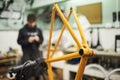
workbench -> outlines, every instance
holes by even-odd
[[[8,56],[0,57],[0,77],[1,75],[0,80],[4,80],[2,79],[6,77],[6,75],[7,71],[8,73],[9,68],[15,64],[15,59],[16,61],[17,57],[16,55],[10,55],[12,56]],[[6,80],[8,80],[7,78]]]
[[[16,60],[17,55],[16,57],[15,55],[13,56],[0,57],[0,64],[3,63],[12,61]]]
[[[85,69],[84,74],[85,75],[98,78],[105,79],[112,70],[116,68],[110,69],[103,68],[105,67],[101,65],[98,63],[89,63],[91,64],[87,64]],[[52,67],[55,68],[62,69],[63,73],[63,80],[70,80],[71,75],[69,74],[73,73],[76,73],[78,69],[79,64],[69,64],[64,60],[62,61],[54,62],[52,63]],[[113,51],[102,51],[94,50],[94,54],[95,53],[93,57],[97,56],[95,57],[102,57],[100,56],[110,58],[120,59],[120,54]],[[118,73],[114,73],[116,74],[112,74],[110,78],[112,80],[119,80],[120,78],[120,74]],[[60,51],[56,51],[56,54],[53,56],[55,57],[64,55],[64,52],[59,50]],[[43,56],[45,59],[47,54],[46,50],[43,50]],[[98,68],[101,67],[102,67],[103,71],[100,71],[102,70]],[[90,65],[94,65],[90,67],[89,68]],[[119,66],[118,68],[120,68]]]

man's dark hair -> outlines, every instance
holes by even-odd
[[[28,14],[27,19],[27,21],[35,21],[36,20],[36,16],[33,14]]]

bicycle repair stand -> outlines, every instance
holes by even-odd
[[[47,70],[47,66],[45,62],[44,63],[45,59],[41,58],[36,59],[38,60],[30,61],[26,61],[24,64],[14,67],[9,70],[9,73],[10,77],[13,77],[14,73],[15,75],[16,73],[15,80],[28,80],[30,77],[35,76],[42,76],[44,80],[46,80],[45,77],[45,75],[43,74],[45,74]]]

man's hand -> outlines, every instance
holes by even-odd
[[[34,39],[37,43],[39,41],[39,37],[38,36],[34,36]]]
[[[31,43],[35,41],[38,42],[39,41],[39,37],[37,36],[33,36],[35,37],[29,37],[28,42]]]
[[[28,40],[29,43],[35,42],[33,41],[35,40],[34,37],[29,37]]]

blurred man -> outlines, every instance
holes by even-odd
[[[31,14],[30,13],[27,17],[27,23],[24,27],[19,30],[19,33],[17,41],[19,45],[20,44],[21,45],[23,53],[22,62],[21,60],[22,64],[26,61],[29,60],[34,60],[41,56],[39,49],[40,43],[41,45],[43,41],[43,37],[41,29],[37,28],[36,21],[35,23],[36,18],[35,15]],[[39,77],[36,77],[35,80],[39,80]]]

